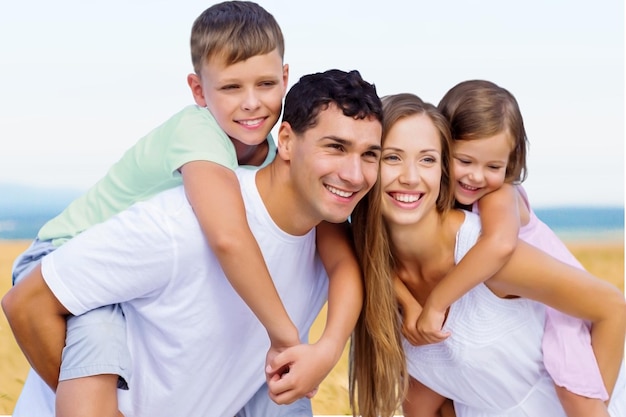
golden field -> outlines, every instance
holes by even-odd
[[[3,314],[0,314],[0,415],[12,413],[16,401],[27,373],[28,365],[16,344]],[[568,244],[573,253],[590,272],[614,284],[624,291],[624,241],[615,242],[572,242]],[[314,414],[322,415],[326,414],[347,415],[351,414],[348,404],[347,363],[347,349],[340,361],[320,387],[318,393],[313,400],[313,408]],[[28,246],[29,242],[21,241],[0,241],[0,294],[4,295],[11,287],[10,272],[12,263],[16,256]],[[311,330],[311,339],[316,340],[321,333],[325,319],[325,315],[323,311]]]

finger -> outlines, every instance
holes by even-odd
[[[305,395],[309,399],[313,398],[317,393],[318,391],[318,387],[317,387],[311,391]]]

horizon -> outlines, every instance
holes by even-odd
[[[530,0],[519,4],[495,0],[410,3],[399,0],[365,0],[357,4],[325,0],[304,4],[279,0],[259,0],[259,4],[275,16],[285,35],[285,61],[290,67],[289,87],[304,74],[333,68],[358,69],[366,80],[374,83],[380,96],[408,91],[435,105],[452,85],[467,79],[488,79],[509,90],[519,102],[530,144],[528,181],[523,182],[534,207],[585,205],[624,205],[624,0],[608,0],[596,8],[585,2]],[[192,101],[185,77],[192,71],[189,55],[189,34],[192,22],[210,3],[196,1],[151,3],[147,16],[145,4],[111,0],[103,7],[75,0],[11,2],[0,16],[0,36],[5,39],[0,84],[4,99],[0,101],[0,136],[11,141],[10,150],[0,154],[0,181],[84,189],[97,181],[118,158],[141,137]]]

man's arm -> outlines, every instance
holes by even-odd
[[[60,303],[44,281],[40,264],[35,269],[10,290],[2,299],[2,307],[13,332],[17,342],[31,366],[54,391],[57,387],[60,369],[62,351],[65,345],[66,329],[66,317],[70,312]]]

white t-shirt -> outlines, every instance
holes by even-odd
[[[121,303],[126,317],[133,376],[128,391],[118,391],[120,409],[126,417],[217,416],[233,416],[265,382],[264,367],[269,341],[265,329],[226,279],[216,258],[209,249],[181,186],[161,193],[146,202],[139,203],[102,224],[96,225],[70,241],[42,261],[45,281],[63,305],[76,315],[103,305]],[[238,169],[249,225],[259,244],[277,289],[290,316],[304,339],[327,297],[327,275],[315,251],[315,229],[303,236],[293,236],[285,233],[275,225],[262,202],[254,181],[256,171]],[[29,386],[24,389],[13,416],[42,416],[54,398],[36,394],[40,391]],[[242,262],[246,262],[246,254],[242,254]]]

